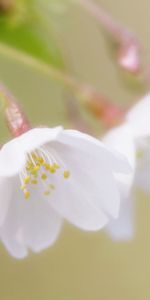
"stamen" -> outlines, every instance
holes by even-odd
[[[52,173],[52,174],[56,172],[56,170],[54,166],[55,165],[51,166],[50,167],[50,173]]]
[[[32,165],[36,166],[36,163],[33,157],[33,154],[28,154],[29,159],[29,163],[34,164]]]
[[[60,167],[57,163],[53,163],[55,164],[53,165],[55,169],[59,169]]]
[[[30,197],[30,192],[26,190],[25,192],[24,190],[24,193],[25,199],[29,199]]]
[[[67,179],[70,177],[70,172],[67,170],[65,170],[63,174],[64,178]]]
[[[46,180],[47,179],[47,175],[44,173],[43,172],[41,176],[42,180]]]
[[[31,178],[32,177],[28,176],[24,179],[24,184],[29,184]]]
[[[53,190],[55,189],[55,186],[53,184],[49,184],[49,188]]]
[[[26,185],[24,185],[20,186],[21,191],[22,190],[25,190],[26,189]]]
[[[43,157],[38,157],[37,156],[36,161],[40,163],[40,165],[43,165],[45,161],[44,161]]]
[[[38,149],[31,153],[27,154],[27,159],[26,166],[25,166],[20,174],[20,178],[21,184],[20,189],[23,191],[25,199],[29,199],[30,197],[30,190],[27,188],[33,188],[33,186],[41,183],[43,187],[44,191],[43,190],[43,195],[46,196],[50,195],[52,191],[52,190],[56,189],[54,184],[49,184],[47,181],[48,177],[52,175],[49,174],[55,174],[60,169],[60,165],[64,169],[65,169],[65,166],[63,162],[54,150],[55,149],[49,149],[50,153],[44,148],[43,147]],[[68,170],[63,170],[63,175],[64,179],[66,179],[70,177],[70,173]]]
[[[36,179],[34,179],[30,182],[35,185],[39,183],[38,182]]]
[[[45,191],[44,194],[45,196],[49,196],[50,195],[50,191]]]
[[[46,163],[44,163],[45,170],[48,171],[49,171],[51,167],[50,164]]]
[[[33,168],[32,168],[29,170],[32,175],[33,175],[37,174],[40,169],[40,166],[36,165],[38,166],[36,166]]]

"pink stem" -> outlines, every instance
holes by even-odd
[[[66,100],[66,110],[69,121],[72,127],[78,130],[92,135],[93,133],[93,131],[90,125],[82,118],[80,110],[78,104],[74,98],[75,97],[69,96],[68,96]]]
[[[134,34],[125,28],[111,17],[107,11],[100,5],[95,4],[93,1],[89,0],[78,0],[80,4],[94,16],[101,24],[107,32],[111,35],[114,40],[119,46],[117,57],[118,62],[121,67],[134,74],[138,74],[141,70],[140,53],[140,47],[138,42]]]
[[[126,40],[133,39],[133,34],[122,26],[121,24],[112,18],[109,14],[101,5],[97,5],[97,4],[90,0],[79,0],[80,4],[85,8],[99,21],[100,21],[103,26],[115,39],[118,43],[122,43]]]

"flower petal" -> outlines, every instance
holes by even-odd
[[[13,231],[10,224],[10,226],[7,227],[7,226],[2,229],[1,235],[1,239],[7,250],[12,256],[18,259],[22,259],[26,257],[28,253],[27,248],[24,244],[20,242],[18,236],[20,236],[19,229],[15,231],[15,234]]]
[[[14,256],[18,258],[21,258],[27,255],[27,247],[31,248],[33,251],[38,252],[52,245],[55,241],[60,231],[62,223],[62,220],[56,212],[51,208],[46,199],[43,199],[42,194],[39,189],[32,193],[31,199],[27,200],[24,199],[22,191],[19,190],[19,185],[18,180],[14,186],[14,193],[8,213],[5,221],[1,229],[1,238],[9,252]]]
[[[104,144],[117,151],[122,154],[127,158],[130,163],[130,164],[133,168],[135,166],[136,150],[135,152],[134,138],[131,131],[130,127],[126,124],[124,124],[122,125],[117,127],[113,129],[108,131],[108,132],[103,138],[103,140]]]
[[[86,230],[93,230],[100,229],[108,220],[103,216],[104,214],[116,217],[118,213],[120,199],[119,198],[119,194],[115,180],[111,172],[111,169],[107,166],[107,162],[101,155],[101,151],[99,151],[99,157],[94,157],[96,156],[80,149],[70,146],[55,142],[56,143],[51,143],[49,150],[52,154],[53,149],[55,149],[55,154],[57,153],[56,157],[62,161],[65,168],[71,172],[70,179],[64,179],[62,174],[53,178],[56,188],[53,194],[50,198],[50,203],[63,217],[68,219],[69,221],[77,226]]]
[[[137,187],[141,189],[147,193],[150,193],[150,153],[149,140],[147,139],[140,139],[140,142],[138,146],[137,159],[137,165],[135,177],[134,184]]]
[[[146,164],[146,160],[145,163],[143,160],[143,167],[141,163],[140,166],[138,166],[135,178],[135,186],[141,189],[147,193],[150,193],[150,162]]]
[[[110,150],[110,148],[106,146],[101,142],[97,139],[84,133],[74,130],[65,130],[60,133],[58,137],[58,141],[74,147],[83,151],[86,151],[86,153],[91,153],[98,158],[99,158],[100,154],[104,159],[105,160],[107,160],[107,164],[114,170],[112,171],[128,173],[131,172],[131,168],[125,157],[122,155]]]
[[[33,194],[27,205],[24,203],[23,229],[23,234],[25,243],[27,243],[30,248],[35,252],[38,252],[49,247],[53,245],[57,239],[60,233],[61,228],[63,219],[57,214],[49,204],[47,200],[42,198],[42,195],[39,199]]]
[[[20,136],[18,140],[17,140],[20,145],[22,150],[29,153],[30,152],[34,151],[33,150],[38,148],[44,144],[45,144],[51,141],[56,140],[59,135],[63,130],[64,129],[60,126],[52,128],[44,128],[46,127],[38,128],[34,128]],[[19,146],[18,144],[17,146]]]
[[[132,132],[127,124],[124,124],[111,130],[104,136],[103,140],[105,144],[111,147],[117,151],[125,155],[130,163],[133,169],[132,173],[128,174],[115,174],[116,182],[118,186],[118,191],[119,189],[121,199],[120,210],[118,218],[115,220],[110,221],[106,228],[106,230],[111,237],[115,240],[127,240],[132,238],[134,233],[133,218],[133,209],[132,205],[133,205],[132,201],[130,198],[131,193],[131,189],[133,182],[135,171],[135,164],[136,154]]]
[[[91,231],[99,230],[100,229],[105,226],[108,221],[108,219],[106,215],[103,211],[99,209],[92,203],[91,199],[88,198],[89,196],[85,190],[79,188],[81,187],[76,184],[76,185],[71,182],[67,187],[65,182],[64,186],[58,181],[56,181],[55,185],[58,185],[58,190],[54,191],[53,195],[49,198],[49,202],[52,207],[64,218],[66,218],[69,222],[78,227],[84,230]]]
[[[3,146],[0,151],[0,176],[6,177],[8,176],[10,177],[19,173],[25,164],[26,160],[26,154],[30,152],[31,152],[45,143],[47,143],[52,140],[55,140],[59,134],[63,129],[62,127],[57,127],[53,128],[35,128],[10,141]]]
[[[115,220],[111,220],[113,221],[109,222],[106,228],[106,232],[110,235],[112,239],[118,241],[120,240],[125,241],[129,240],[133,238],[135,233],[134,218],[134,206],[133,199],[131,199],[130,194],[129,198],[123,199],[123,202],[122,200],[120,210],[119,217]]]
[[[19,148],[16,146],[16,141],[14,140],[16,139],[12,140],[3,146],[0,151],[0,177],[11,177],[17,174],[23,167],[25,163],[25,155],[23,151]]]
[[[144,96],[145,97],[135,105],[133,107],[129,112],[126,117],[126,119],[133,132],[135,137],[145,136],[150,135],[150,98],[150,94],[148,94]]]
[[[11,199],[12,193],[12,180],[7,178],[1,178],[0,176],[0,196],[1,194],[0,203],[0,225],[1,227],[5,219],[8,209]]]

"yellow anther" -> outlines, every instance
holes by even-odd
[[[43,172],[41,176],[42,180],[46,180],[47,179],[47,175],[44,173]]]
[[[20,188],[21,190],[25,190],[26,189],[26,185],[22,185]]]
[[[34,166],[32,161],[30,160],[28,160],[27,163],[27,168],[33,168]]]
[[[30,180],[30,176],[27,176],[24,180],[24,184],[29,184]]]
[[[55,167],[54,166],[50,166],[50,171],[51,173],[55,173],[56,171]]]
[[[37,174],[38,170],[39,172],[40,166],[36,165],[38,166],[36,166],[30,170],[30,173],[34,175]]]
[[[39,165],[43,165],[45,162],[43,158],[39,156],[39,157],[36,158],[36,160],[41,164]]]
[[[50,170],[51,167],[50,164],[46,163],[44,163],[44,166],[46,170]]]
[[[64,178],[67,179],[70,177],[70,172],[67,170],[65,170],[63,174]]]
[[[33,166],[26,166],[27,173],[28,172],[29,172],[35,167]]]
[[[50,191],[45,191],[44,194],[46,196],[50,195]]]
[[[30,185],[35,185],[40,184],[44,186],[46,186],[45,191],[43,191],[43,195],[47,196],[51,194],[55,188],[55,185],[48,182],[49,171],[52,174],[57,172],[57,169],[60,169],[60,166],[55,159],[49,161],[49,156],[47,152],[43,152],[37,149],[37,151],[28,154],[28,156],[26,164],[25,169],[20,175],[21,180],[21,184],[20,188],[23,192],[25,200],[30,198],[30,192],[28,190],[28,183],[33,190],[35,188],[32,186]],[[69,170],[64,170],[63,175],[64,178],[69,178],[70,174]],[[41,180],[45,181],[47,182],[41,182],[43,181]]]
[[[53,190],[55,189],[55,186],[53,184],[49,184],[49,188]]]
[[[55,169],[59,169],[61,167],[56,163],[54,163],[53,166]]]
[[[24,195],[25,199],[29,199],[30,197],[30,192],[28,191],[24,191]]]
[[[35,179],[34,179],[30,182],[35,185],[39,182]]]

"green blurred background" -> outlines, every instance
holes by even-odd
[[[18,261],[9,256],[1,243],[0,248],[0,299],[7,300],[59,300],[84,300],[98,299],[133,300],[150,299],[150,239],[149,235],[150,221],[150,199],[137,194],[136,211],[136,235],[132,241],[125,243],[115,243],[111,241],[104,231],[96,233],[85,233],[67,224],[64,225],[60,238],[55,245],[39,254],[31,254],[24,260]],[[123,79],[110,54],[106,40],[100,28],[91,16],[76,5],[71,5],[61,14],[54,13],[49,16],[54,30],[63,54],[64,60],[69,71],[82,82],[90,83],[114,101],[122,104],[133,103],[139,95],[138,91],[131,88]],[[61,124],[68,126],[64,101],[66,90],[57,82],[30,67],[18,63],[6,53],[0,51],[0,78],[20,101],[34,124],[46,124],[50,126]],[[148,54],[150,47],[149,30],[150,0],[129,1],[109,0],[100,1],[115,17],[134,31]],[[9,136],[1,118],[0,142],[5,142]],[[94,122],[94,127],[98,133],[102,131],[98,122]],[[0,26],[0,39],[5,33]],[[29,6],[31,2],[27,1]]]

